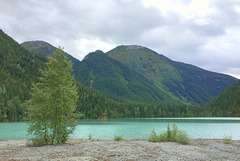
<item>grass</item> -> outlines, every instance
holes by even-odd
[[[89,133],[88,138],[88,140],[93,141],[94,141],[94,140],[91,133]]]
[[[153,130],[151,133],[149,138],[148,139],[149,142],[177,142],[183,144],[188,144],[190,140],[190,139],[186,132],[181,130],[178,130],[178,128],[174,123],[172,126],[172,130],[169,125],[168,123],[167,130],[168,131],[163,132],[158,135],[156,133],[154,129]]]
[[[230,135],[229,137],[225,137],[223,141],[224,144],[230,144],[232,140],[232,137]]]
[[[205,143],[203,143],[205,142],[200,142],[199,145],[204,146],[209,145]]]
[[[123,140],[123,136],[116,136],[115,134],[114,139],[116,141],[118,141]]]
[[[92,135],[93,134],[89,133],[88,138],[88,140],[92,140]]]

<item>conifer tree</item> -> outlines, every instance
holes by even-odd
[[[73,75],[71,75],[72,69],[72,63],[68,59],[65,53],[59,48],[53,53],[54,57],[49,56],[49,60],[46,64],[46,69],[41,71],[41,77],[39,77],[39,83],[33,84],[33,88],[31,90],[31,98],[28,102],[29,108],[29,118],[31,122],[27,133],[35,135],[35,138],[32,140],[34,145],[55,144],[60,144],[65,143],[69,135],[73,132],[76,125],[75,122],[75,117],[76,103],[78,99],[77,88],[76,89],[75,79]]]

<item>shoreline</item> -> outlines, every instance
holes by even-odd
[[[148,137],[124,137],[123,135],[123,140],[135,141],[136,140],[143,140],[148,141]],[[192,140],[220,140],[218,141],[222,140],[223,141],[225,137],[219,138],[195,138],[189,137],[191,141]],[[1,142],[1,141],[16,140],[30,140],[33,138],[12,138],[14,139],[10,138],[2,139],[0,137],[0,144]],[[93,137],[93,140],[114,140],[114,136],[110,137]],[[88,137],[80,138],[71,138],[71,137],[67,140],[89,140]],[[231,137],[231,141],[236,142],[240,142],[240,139],[238,138],[236,139]]]
[[[0,160],[62,160],[87,160],[91,161],[98,160],[126,160],[130,161],[139,160],[240,160],[240,140],[232,140],[230,144],[224,144],[222,139],[191,139],[189,145],[183,145],[178,143],[168,142],[161,142],[155,143],[149,142],[144,138],[136,138],[134,139],[126,139],[119,141],[115,141],[112,139],[96,139],[92,141],[85,139],[69,139],[66,144],[61,145],[57,145],[37,147],[28,147],[27,143],[30,139],[16,139],[0,140]]]

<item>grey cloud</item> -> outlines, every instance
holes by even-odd
[[[114,41],[124,42],[128,42],[133,41],[139,37],[143,32],[150,30],[162,24],[163,19],[161,13],[154,8],[144,8],[140,1],[132,1],[128,3],[120,3],[114,0],[114,3],[100,10],[95,11],[95,15],[101,15],[99,16],[93,17],[92,21],[94,21],[97,26],[93,26],[89,28],[90,30],[89,32],[93,34],[99,34],[100,33],[103,39],[114,39]],[[106,14],[103,17],[102,14]]]
[[[229,70],[232,69],[240,69],[239,47],[240,39],[237,35],[240,33],[239,29],[240,23],[240,13],[235,9],[240,6],[240,1],[236,0],[213,0],[209,1],[209,6],[214,9],[213,13],[203,16],[194,15],[191,19],[175,11],[169,10],[164,14],[155,7],[145,7],[141,0],[96,0],[92,1],[86,0],[70,0],[66,1],[58,0],[0,0],[0,27],[7,33],[15,39],[20,42],[31,40],[44,40],[56,46],[62,46],[75,57],[82,58],[93,49],[98,44],[89,44],[92,42],[100,41],[105,42],[113,46],[123,44],[136,44],[145,46],[154,50],[174,60],[193,64],[214,71],[222,72],[231,71],[237,72],[240,70]],[[89,42],[85,46],[87,52],[79,48],[82,44],[82,40],[86,40]],[[189,6],[191,1],[181,0],[184,5]]]
[[[227,0],[229,1],[221,0],[214,0],[216,1],[212,1],[211,6],[213,6],[216,10],[211,16],[211,17],[216,19],[217,22],[221,25],[226,28],[227,27],[235,26],[236,25],[240,25],[240,15],[238,11],[237,13],[236,7],[240,7],[240,1],[236,0]]]
[[[189,27],[190,31],[191,30],[200,36],[208,36],[206,37],[210,36],[210,37],[214,36],[218,36],[226,34],[225,28],[220,24],[219,24],[215,21],[214,20],[210,20],[206,19],[206,20],[203,19],[202,21],[206,21],[204,22],[202,22],[204,24],[200,24],[201,22],[197,22],[198,20],[194,20],[190,23],[188,27]],[[201,19],[199,20],[200,21],[201,21]]]

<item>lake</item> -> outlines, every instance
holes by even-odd
[[[115,135],[120,135],[126,138],[148,138],[150,134],[153,129],[158,133],[166,130],[168,124],[172,125],[174,122],[180,130],[185,130],[191,138],[222,138],[231,136],[234,140],[240,140],[240,118],[139,118],[135,119],[122,119],[100,120],[81,120],[77,122],[78,126],[74,132],[71,136],[71,138],[87,138],[91,133],[93,138],[114,138]],[[28,123],[24,122],[18,122],[16,123],[0,123],[0,139],[9,139],[28,138],[32,138],[29,136],[27,134]]]

